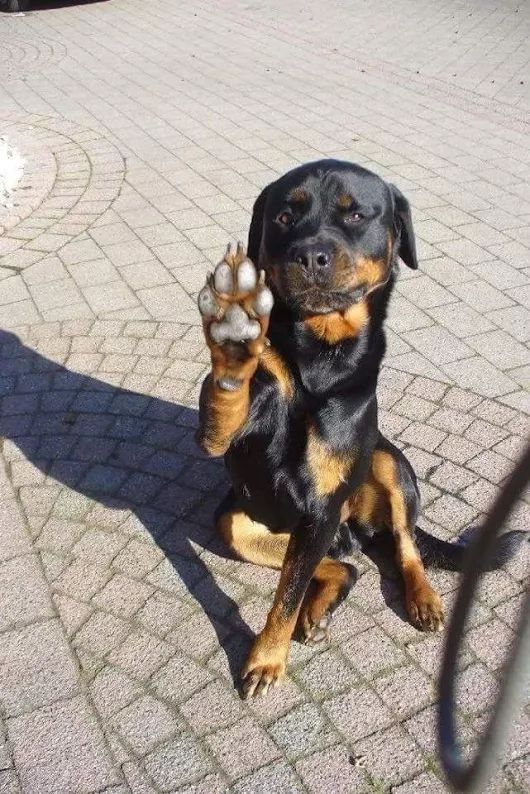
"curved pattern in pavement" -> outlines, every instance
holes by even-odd
[[[0,213],[0,225],[6,229],[0,244],[0,252],[7,254],[23,249],[43,256],[58,250],[75,236],[87,230],[118,196],[124,176],[124,161],[117,148],[100,134],[59,117],[32,115],[22,117],[14,115],[0,118],[1,128],[12,144],[16,146],[26,161],[24,176],[16,191],[14,208]],[[10,268],[10,261],[6,255],[1,267]],[[35,258],[29,254],[28,262],[32,264]]]
[[[0,34],[0,72],[2,80],[19,79],[38,70],[39,72],[48,65],[55,65],[63,59],[66,53],[66,48],[61,42],[44,39],[40,37],[14,32],[14,26],[10,25],[10,31]],[[5,22],[5,16],[1,21]]]

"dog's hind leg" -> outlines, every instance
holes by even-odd
[[[356,520],[361,526],[386,527],[391,530],[395,541],[396,562],[404,581],[406,605],[411,620],[419,629],[434,631],[442,629],[444,617],[443,605],[440,596],[429,583],[421,557],[414,538],[418,506],[418,494],[413,473],[403,453],[383,438],[372,455],[370,472],[366,482],[352,495],[343,511]]]
[[[385,442],[384,447],[375,450],[372,462],[372,474],[385,496],[386,504],[384,512],[387,525],[392,531],[396,547],[396,561],[404,580],[406,605],[408,613],[413,623],[423,630],[434,631],[441,630],[443,626],[444,612],[441,599],[428,580],[422,560],[414,539],[415,528],[418,506],[418,495],[408,463],[400,450]]]
[[[331,614],[347,595],[356,578],[356,573],[353,567],[324,556],[314,571],[310,588],[302,604],[288,611],[288,617],[284,616],[283,603],[290,598],[287,592],[290,562],[286,557],[291,534],[272,532],[264,525],[252,520],[247,514],[239,509],[223,513],[218,519],[217,528],[223,540],[233,553],[243,560],[264,566],[282,570],[274,604],[269,614],[259,648],[259,665],[262,670],[256,681],[261,682],[256,694],[267,689],[269,684],[284,676],[289,644],[297,623],[306,642],[318,642],[327,637],[327,630]],[[257,658],[250,658],[247,667],[256,666]],[[255,693],[251,686],[246,691],[248,696]]]

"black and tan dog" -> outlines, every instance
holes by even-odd
[[[210,455],[224,455],[234,490],[221,511],[217,526],[228,547],[245,561],[281,569],[279,585],[264,629],[256,638],[242,673],[245,696],[263,693],[285,673],[290,638],[297,627],[308,642],[325,638],[332,612],[346,596],[356,577],[354,568],[333,558],[353,549],[355,533],[363,529],[370,533],[387,528],[394,535],[397,563],[404,579],[407,609],[412,621],[423,630],[438,630],[443,622],[442,601],[427,579],[418,547],[447,567],[458,568],[464,550],[461,546],[445,543],[416,530],[419,501],[415,473],[402,453],[378,432],[376,386],[385,347],[383,325],[399,258],[411,269],[418,266],[409,204],[400,191],[369,171],[349,163],[327,160],[300,166],[266,188],[255,203],[249,236],[248,259],[241,244],[221,262],[198,297],[207,343],[211,352],[212,370],[202,386],[198,442]],[[505,535],[498,558],[508,555],[517,538]]]

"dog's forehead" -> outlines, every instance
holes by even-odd
[[[299,167],[286,174],[275,183],[273,194],[273,198],[280,201],[288,199],[301,201],[306,197],[318,197],[329,200],[346,201],[349,197],[354,200],[361,201],[384,201],[389,196],[389,189],[385,182],[374,173],[355,164],[341,161],[324,160],[311,163]]]

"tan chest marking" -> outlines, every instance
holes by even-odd
[[[304,323],[316,336],[329,344],[335,344],[346,339],[356,338],[368,322],[369,316],[367,304],[363,301],[348,308],[343,314],[336,312],[320,315],[315,315],[306,319]]]
[[[307,463],[314,485],[317,496],[321,497],[331,494],[337,490],[339,486],[345,483],[354,463],[353,456],[332,451],[324,441],[318,437],[315,430],[310,427],[308,431],[306,455]]]

